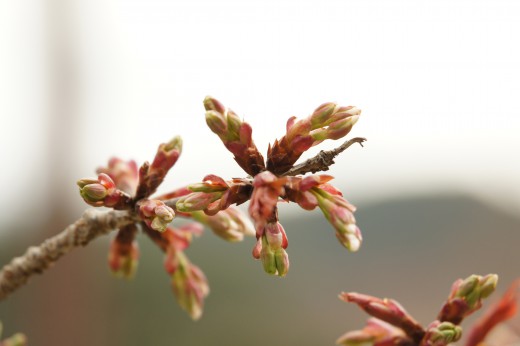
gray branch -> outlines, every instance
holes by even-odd
[[[315,173],[321,171],[327,171],[330,166],[334,164],[334,158],[349,147],[355,143],[359,143],[362,147],[363,145],[362,143],[366,141],[366,138],[360,137],[355,137],[345,142],[340,146],[332,150],[326,151],[321,151],[314,157],[309,159],[302,163],[295,166],[288,171],[283,174],[283,176],[289,176],[302,175],[310,172]]]

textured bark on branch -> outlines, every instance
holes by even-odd
[[[128,211],[99,211],[92,209],[88,209],[83,216],[60,233],[46,240],[38,246],[29,247],[26,252],[22,256],[12,259],[0,272],[0,300],[4,299],[11,293],[26,283],[32,274],[42,273],[61,257],[69,252],[76,247],[84,246],[97,237],[108,233],[118,228],[135,222],[137,218],[134,214]]]
[[[300,164],[294,166],[282,175],[287,176],[302,175],[308,173],[315,173],[321,171],[327,171],[330,166],[334,164],[334,158],[349,147],[355,143],[359,143],[362,147],[362,143],[366,141],[366,138],[360,137],[355,137],[345,142],[340,146],[332,150],[326,151],[321,151],[315,156],[311,158]]]
[[[60,258],[76,247],[85,246],[97,237],[141,220],[137,213],[131,210],[121,211],[112,210],[108,211],[100,211],[92,209],[85,211],[82,217],[55,236],[47,239],[38,246],[29,247],[23,255],[15,258],[5,265],[0,272],[0,301],[25,284],[33,274],[40,274],[50,267]],[[283,176],[304,174],[310,172],[326,171],[334,163],[333,159],[339,154],[355,143],[364,143],[365,138],[356,137],[344,143],[336,149],[328,151],[322,151],[314,157],[292,168],[283,174]],[[173,198],[163,202],[168,206],[174,209],[178,198]]]

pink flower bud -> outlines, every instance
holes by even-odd
[[[262,228],[269,220],[272,216],[279,198],[279,196],[284,195],[284,183],[286,182],[286,178],[279,178],[277,177],[269,171],[265,171],[255,176],[253,184],[254,188],[250,201],[249,208],[249,214],[255,222],[255,226],[258,228]]]
[[[177,136],[173,138],[173,139],[166,143],[162,143],[159,147],[157,151],[156,155],[149,169],[149,174],[157,174],[161,182],[165,175],[176,162],[178,159],[182,151],[182,141],[181,137]]]
[[[196,320],[200,318],[202,314],[205,297],[209,294],[209,288],[207,280],[203,272],[196,266],[192,264],[182,251],[169,251],[166,259],[173,262],[166,265],[171,275],[172,288],[178,303],[189,314],[192,319]]]
[[[356,221],[353,212],[356,209],[342,197],[338,195],[332,195],[324,190],[319,188],[313,188],[312,191],[317,198],[318,204],[324,215],[336,230],[336,236],[340,243],[352,252],[358,251],[362,241],[362,236],[359,229],[355,223]]]
[[[216,99],[209,96],[205,96],[207,97],[203,100],[204,106],[207,111],[212,110],[222,114],[226,113],[225,112],[225,107],[217,100]]]
[[[80,194],[87,204],[97,207],[103,206],[112,207],[119,203],[123,197],[118,189],[117,191],[114,181],[105,173],[100,173],[97,180],[91,179],[80,179],[77,183],[80,188]]]
[[[221,138],[226,136],[227,132],[227,123],[225,118],[223,114],[213,110],[209,110],[205,112],[206,122],[211,131],[218,135]]]
[[[137,269],[139,254],[138,244],[135,240],[128,243],[121,242],[116,236],[112,241],[110,246],[108,260],[110,269],[116,276],[128,279],[132,279]]]
[[[173,209],[164,204],[164,202],[157,200],[144,200],[139,203],[139,213],[141,217],[148,227],[152,229],[163,233],[166,229],[168,224],[174,219],[175,215]]]
[[[104,173],[110,176],[115,183],[116,187],[121,190],[130,195],[135,194],[138,182],[138,170],[136,162],[132,160],[127,162],[115,157],[110,159],[108,163],[108,167],[101,167],[96,170],[97,174]]]

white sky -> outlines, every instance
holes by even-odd
[[[369,138],[365,148],[353,148],[339,158],[332,172],[353,202],[397,195],[456,190],[471,192],[517,213],[520,209],[520,102],[520,51],[518,40],[520,29],[520,1],[328,1],[266,1],[208,1],[50,0],[46,1],[0,0],[0,157],[2,161],[0,207],[6,211],[19,191],[38,190],[34,172],[41,172],[46,145],[47,105],[49,72],[46,66],[49,12],[63,6],[76,61],[79,98],[75,117],[81,117],[78,139],[82,159],[73,170],[86,177],[113,155],[145,161],[151,159],[158,144],[177,134],[183,135],[185,146],[183,157],[166,183],[169,188],[198,180],[209,172],[227,177],[243,175],[216,137],[205,126],[202,99],[210,93],[251,123],[256,144],[265,153],[268,143],[283,134],[289,115],[305,116],[326,100],[360,107],[364,113],[351,135]],[[332,148],[335,143],[326,143],[323,148]]]

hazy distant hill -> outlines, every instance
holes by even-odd
[[[293,219],[281,218],[289,237],[290,273],[285,279],[264,275],[260,264],[251,258],[252,238],[241,244],[228,244],[209,234],[195,241],[189,252],[189,257],[207,273],[212,289],[202,321],[192,323],[176,304],[170,292],[168,280],[162,268],[162,255],[145,239],[141,239],[142,257],[137,278],[129,283],[112,279],[106,269],[107,239],[98,240],[95,245],[78,251],[43,277],[35,279],[30,285],[14,295],[8,302],[0,303],[0,317],[9,330],[24,331],[37,345],[72,344],[76,346],[97,344],[126,345],[333,345],[336,338],[347,330],[361,327],[366,316],[356,308],[339,301],[336,295],[343,290],[362,291],[366,293],[396,298],[423,323],[431,322],[455,279],[474,273],[485,274],[493,271],[501,276],[501,292],[512,279],[520,275],[520,220],[468,197],[460,196],[446,196],[393,200],[361,207],[356,215],[364,236],[364,243],[358,254],[349,253],[337,243],[332,229],[318,211],[311,213],[301,212]],[[59,328],[59,319],[81,315],[87,316],[88,325],[78,325],[76,330],[65,330],[60,341],[45,339],[47,328]],[[50,282],[59,284],[51,289],[63,292],[63,301],[57,306],[51,302],[38,304],[34,297]],[[74,265],[74,261],[80,262],[77,277],[59,279],[61,266]],[[80,279],[82,289],[71,293],[66,283]],[[75,304],[86,300],[89,308],[75,311]],[[3,242],[0,256],[3,264],[7,260]]]

